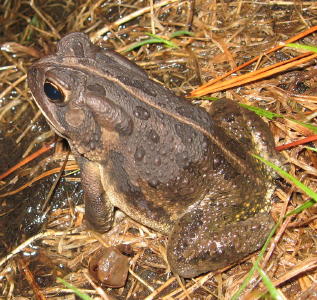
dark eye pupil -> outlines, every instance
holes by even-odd
[[[44,91],[46,95],[51,101],[56,102],[63,102],[64,100],[64,96],[62,92],[55,86],[51,83],[49,82],[45,82],[44,85]]]

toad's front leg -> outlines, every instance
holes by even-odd
[[[99,164],[95,162],[93,162],[81,157],[76,160],[80,164],[81,174],[81,181],[84,192],[85,208],[85,217],[89,227],[96,231],[100,232],[104,232],[108,231],[112,227],[114,219],[114,208],[112,204],[108,198],[103,188],[100,171]]]

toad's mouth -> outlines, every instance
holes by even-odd
[[[66,135],[61,133],[54,125],[49,119],[46,119],[49,125],[54,132],[61,137],[65,139],[66,139],[70,138]]]

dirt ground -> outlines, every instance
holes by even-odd
[[[255,253],[236,265],[192,279],[182,279],[171,273],[166,261],[167,238],[133,221],[119,212],[114,228],[103,236],[87,230],[83,221],[84,211],[80,181],[80,172],[72,154],[68,154],[68,145],[52,132],[32,99],[26,80],[26,73],[30,65],[37,59],[52,52],[58,40],[68,33],[78,31],[87,33],[93,42],[116,50],[145,69],[151,77],[176,93],[188,95],[199,86],[232,70],[253,58],[260,56],[253,64],[235,72],[232,76],[242,75],[301,55],[304,51],[286,47],[267,53],[266,51],[311,28],[313,32],[295,42],[312,46],[316,45],[317,1],[232,1],[224,0],[190,1],[174,0],[152,1],[86,1],[80,0],[46,1],[1,0],[0,5],[0,249],[0,299],[79,299],[72,290],[56,280],[59,276],[94,299],[233,299],[247,277],[259,253]],[[253,273],[241,295],[241,299],[317,299],[316,209],[312,197],[290,181],[280,178],[273,199],[272,217],[279,225],[260,261],[261,271]],[[225,97],[244,104],[277,114],[275,118],[263,117],[268,122],[278,147],[317,134],[316,119],[317,104],[316,89],[316,60],[314,58],[303,63],[264,78],[213,92],[207,96],[219,98]],[[123,245],[129,260],[129,275],[124,287],[111,288],[93,280],[88,268],[89,259],[102,247]],[[312,137],[308,142],[286,148],[282,153],[289,164],[289,173],[316,192],[317,158],[314,149],[316,143]],[[6,171],[43,147],[47,150],[7,176],[2,176]],[[209,99],[187,98],[203,107],[211,104]],[[305,208],[289,216],[286,214],[304,204]],[[59,172],[68,156],[64,172]],[[163,42],[149,33],[164,38]],[[175,47],[169,47],[166,41],[172,42]]]

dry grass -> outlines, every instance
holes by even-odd
[[[26,71],[34,59],[49,53],[58,39],[69,32],[80,31],[88,33],[94,42],[123,51],[135,43],[148,37],[146,33],[150,32],[167,38],[177,30],[190,30],[194,36],[183,35],[172,40],[179,48],[167,48],[160,44],[146,45],[125,54],[149,72],[150,76],[178,93],[187,93],[208,80],[221,75],[259,55],[261,59],[246,69],[240,70],[240,74],[297,56],[297,51],[287,48],[262,56],[265,51],[316,24],[317,6],[315,1],[267,1],[184,1],[168,0],[157,2],[151,8],[151,2],[125,0],[117,2],[72,0],[58,1],[4,1],[0,5],[0,41],[1,45],[0,100],[0,173],[22,160],[23,155],[32,152],[53,139],[31,98],[26,82]],[[83,225],[83,206],[76,201],[82,194],[68,186],[78,186],[78,177],[66,176],[47,210],[40,209],[49,190],[41,183],[35,183],[20,193],[0,199],[1,256],[0,265],[0,288],[2,299],[74,299],[73,292],[56,282],[57,275],[90,294],[93,298],[111,296],[120,299],[230,299],[247,274],[255,257],[225,271],[207,274],[195,279],[183,281],[169,272],[165,257],[166,238],[122,216],[110,232],[102,236],[86,231]],[[287,299],[313,299],[316,295],[316,210],[314,206],[299,214],[284,219],[269,247],[262,266],[266,273]],[[289,118],[314,124],[317,110],[315,60],[266,79],[211,94],[216,97],[227,97],[242,103],[261,107]],[[130,263],[130,272],[126,287],[118,289],[105,288],[103,296],[89,282],[87,270],[88,258],[103,245],[117,245],[123,243],[130,245],[133,253]],[[66,153],[58,148],[53,154],[38,158],[34,164],[24,166],[0,183],[0,194],[11,191],[46,171],[62,165]],[[317,185],[316,154],[302,145],[283,151],[290,164],[290,173],[315,191]],[[290,184],[280,180],[275,196],[272,214],[276,221],[282,219],[286,213],[308,200],[308,196]],[[314,134],[310,129],[284,118],[268,122],[279,146]],[[244,293],[246,299],[256,299],[266,288],[256,274]],[[315,44],[314,34],[300,40],[307,44]],[[57,205],[58,195],[63,195],[64,203]],[[33,205],[40,208],[31,218]],[[42,197],[38,203],[38,189],[42,189]],[[71,157],[66,168],[71,169],[73,162]],[[206,100],[201,105],[209,105]]]

